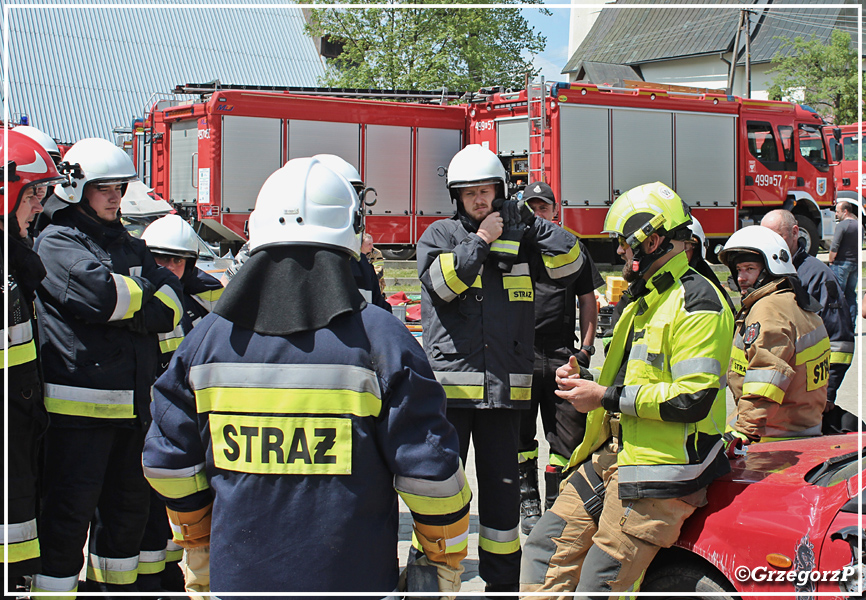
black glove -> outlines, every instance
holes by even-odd
[[[535,214],[525,202],[513,200],[505,200],[497,199],[501,201],[498,209],[496,199],[493,204],[493,207],[499,211],[503,219],[503,230],[522,228],[533,223],[535,218]]]
[[[574,356],[579,366],[585,369],[589,368],[591,357],[587,352],[581,351],[579,350]]]

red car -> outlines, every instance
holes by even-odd
[[[821,598],[842,598],[860,597],[864,590],[864,555],[861,549],[858,522],[864,492],[859,460],[864,451],[858,434],[849,434],[749,445],[746,455],[731,461],[732,472],[714,482],[708,490],[709,503],[688,520],[676,545],[661,551],[649,568],[641,588],[642,592],[691,592],[691,598],[759,598],[766,593],[790,593],[790,598],[804,597],[813,592],[836,593]],[[706,595],[713,592],[731,595]]]

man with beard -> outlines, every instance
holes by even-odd
[[[521,591],[562,593],[576,591],[588,598],[599,592],[630,594],[638,589],[646,569],[660,548],[674,544],[687,517],[706,502],[706,486],[730,469],[723,450],[721,425],[725,415],[725,388],[721,374],[730,357],[733,317],[717,287],[688,266],[683,244],[690,239],[688,206],[667,186],[658,182],[631,189],[612,203],[603,229],[619,241],[618,253],[627,261],[623,274],[629,283],[626,305],[614,332],[598,383],[580,379],[576,359],[557,370],[558,395],[588,415],[584,439],[569,459],[568,479],[552,509],[544,513],[527,540],[521,570]]]
[[[59,592],[74,598],[82,565],[82,550],[90,527],[87,578],[99,592],[136,591],[140,542],[148,516],[149,492],[141,467],[141,452],[150,415],[150,389],[156,377],[159,355],[157,334],[174,330],[182,315],[180,282],[169,271],[158,266],[143,241],[133,238],[120,223],[120,200],[126,185],[138,177],[126,152],[105,140],[93,138],[77,142],[66,155],[67,161],[78,164],[83,176],[72,188],[55,187],[55,196],[69,206],[55,213],[50,224],[37,239],[35,248],[48,272],[37,292],[39,333],[45,376],[45,405],[52,420],[46,436],[44,502],[41,518],[42,572],[33,578],[33,592]]]
[[[457,428],[462,459],[466,461],[470,440],[474,445],[479,491],[479,572],[489,592],[518,591],[520,557],[519,520],[520,495],[517,450],[521,409],[530,408],[534,355],[533,346],[535,318],[533,285],[542,269],[553,279],[567,283],[575,279],[586,261],[573,234],[539,217],[525,203],[505,199],[507,184],[505,171],[497,155],[475,143],[455,154],[447,170],[447,186],[458,212],[453,218],[434,222],[419,239],[417,265],[422,287],[423,345],[438,381],[444,386],[448,401],[447,419]],[[538,262],[528,260],[535,254],[541,255]]]

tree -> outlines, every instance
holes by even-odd
[[[856,44],[852,46],[850,34],[839,30],[833,30],[829,44],[824,44],[818,39],[805,40],[799,37],[793,40],[785,38],[781,49],[790,48],[790,55],[784,56],[778,52],[773,59],[774,67],[769,73],[778,73],[773,82],[788,99],[801,95],[804,103],[812,107],[825,117],[837,124],[849,124],[857,121],[858,74],[859,70]]]
[[[336,57],[326,59],[328,67],[320,85],[343,87],[425,90],[446,87],[450,90],[476,90],[483,86],[498,85],[523,88],[525,72],[538,73],[532,69],[532,55],[544,50],[547,39],[527,23],[517,8],[459,8],[404,8],[392,3],[373,9],[367,0],[348,0],[352,3],[364,4],[364,8],[311,9],[307,32],[342,47],[342,52]],[[503,0],[498,5],[516,3],[520,0]],[[540,5],[543,0],[527,0]]]

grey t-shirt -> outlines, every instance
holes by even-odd
[[[858,219],[844,219],[836,224],[834,235],[830,250],[837,253],[835,260],[837,262],[856,262],[858,258],[858,244],[859,238]]]

